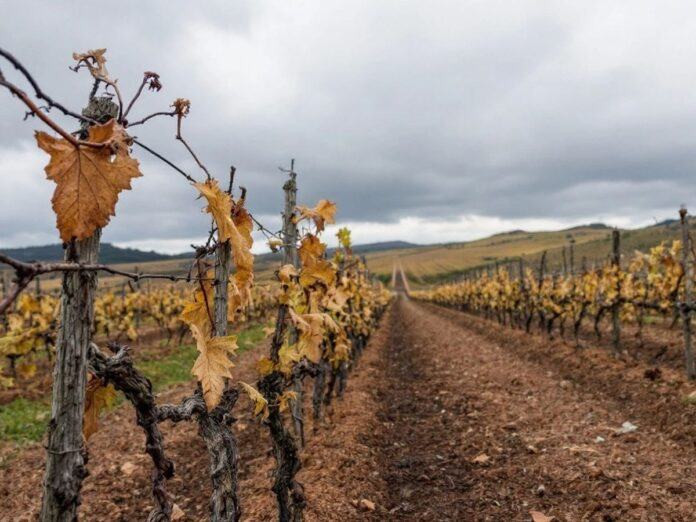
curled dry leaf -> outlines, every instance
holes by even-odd
[[[270,238],[267,243],[272,252],[277,253],[282,246],[282,240],[275,238]]]
[[[265,376],[273,372],[275,368],[275,365],[272,360],[265,356],[260,358],[257,362],[257,370],[261,376]]]
[[[268,403],[267,401],[256,388],[244,382],[240,381],[240,384],[251,400],[254,404],[254,415],[257,416],[262,415],[262,419],[267,419],[269,414],[268,409]]]
[[[187,99],[183,98],[178,98],[172,103],[171,107],[174,108],[176,114],[180,117],[185,117],[190,111],[191,102]]]
[[[182,321],[189,325],[196,325],[199,330],[206,336],[210,335],[212,331],[212,326],[210,314],[214,308],[213,300],[214,292],[211,272],[207,270],[202,281],[196,282],[196,289],[193,294],[193,299],[185,304],[180,316]]]
[[[300,277],[300,283],[303,288],[308,288],[318,283],[320,283],[327,287],[332,286],[336,280],[336,271],[330,262],[323,259],[326,247],[317,236],[308,233],[302,240],[298,252],[302,266]]]
[[[316,207],[312,208],[301,206],[296,207],[296,208],[300,215],[293,219],[296,223],[304,219],[311,219],[315,223],[317,231],[319,232],[324,230],[326,224],[331,224],[335,223],[336,206],[334,202],[323,199],[318,202]]]
[[[316,284],[321,284],[328,288],[334,284],[336,280],[336,271],[330,262],[323,260],[319,260],[315,263],[307,266],[303,266],[300,276],[300,285],[304,288],[308,288]]]
[[[230,241],[236,270],[230,290],[229,299],[231,315],[230,320],[234,320],[234,316],[239,309],[249,302],[251,297],[250,292],[253,281],[253,256],[251,249],[253,242],[252,234],[253,228],[253,220],[241,203],[235,204],[231,196],[221,189],[217,180],[212,179],[202,183],[195,183],[194,187],[204,196],[208,204],[204,211],[211,214],[218,229],[218,241],[223,242]]]
[[[316,364],[320,361],[322,353],[321,345],[328,332],[338,333],[339,328],[331,316],[325,313],[318,313],[296,314],[293,309],[290,309],[290,317],[300,334],[297,344],[297,351],[301,357],[305,357],[310,361]]]
[[[203,211],[212,215],[218,230],[218,238],[221,243],[227,241],[231,238],[234,225],[232,218],[232,199],[230,195],[220,189],[217,179],[212,179],[204,182],[192,184],[206,200],[208,205]]]
[[[279,403],[279,408],[280,412],[284,412],[289,409],[290,401],[293,401],[297,399],[297,394],[295,391],[287,390],[281,394],[278,401]]]
[[[104,227],[115,213],[115,208],[120,192],[131,188],[131,179],[142,176],[137,161],[129,156],[129,138],[121,126],[111,120],[103,125],[96,125],[89,128],[89,141],[93,143],[104,143],[104,147],[96,147],[81,145],[76,146],[64,139],[57,139],[44,132],[36,132],[35,136],[39,147],[50,155],[50,160],[45,169],[48,178],[57,184],[52,200],[52,205],[57,217],[57,224],[62,241],[67,242],[74,238],[80,240],[91,236],[97,228]]]
[[[90,375],[86,389],[85,404],[85,408],[83,420],[83,435],[87,441],[92,435],[98,431],[98,423],[101,412],[112,405],[116,395],[116,391],[112,385],[104,385],[101,379],[94,377]]]
[[[325,253],[326,247],[316,235],[311,234],[307,234],[302,238],[298,253],[300,260],[303,266],[311,265],[322,259]]]
[[[77,63],[76,68],[83,66],[86,66],[91,74],[94,78],[111,84],[108,71],[106,68],[105,48],[98,49],[90,50],[84,53],[78,53],[74,52],[72,56]]]
[[[208,411],[214,409],[219,403],[225,388],[225,378],[231,378],[230,370],[234,365],[228,357],[237,351],[237,343],[236,336],[217,337],[209,338],[194,323],[189,327],[197,345],[198,356],[193,366],[192,371],[200,383],[203,391],[204,398]]]
[[[290,283],[292,278],[298,276],[298,273],[295,267],[291,264],[286,264],[281,267],[278,273],[278,277],[281,283],[286,284]]]

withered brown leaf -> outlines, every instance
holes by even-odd
[[[57,217],[57,225],[62,241],[67,242],[74,238],[80,240],[91,236],[97,228],[104,227],[115,213],[115,208],[120,191],[131,188],[131,179],[142,176],[139,167],[138,161],[130,157],[128,150],[128,137],[121,126],[111,120],[105,124],[93,126],[89,131],[89,141],[93,143],[106,143],[104,147],[94,147],[80,144],[76,146],[64,139],[58,139],[46,133],[37,131],[35,136],[39,147],[50,155],[50,160],[45,169],[48,178],[57,184],[52,200],[52,205]]]

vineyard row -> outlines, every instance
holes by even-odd
[[[521,258],[517,263],[497,266],[492,270],[480,270],[467,274],[462,280],[430,289],[411,292],[412,297],[498,320],[502,324],[518,326],[529,332],[535,323],[549,335],[557,328],[563,336],[569,328],[578,347],[583,324],[590,322],[596,335],[601,337],[600,324],[605,317],[611,320],[611,346],[617,356],[621,351],[621,325],[628,323],[637,325],[638,335],[642,340],[643,329],[649,317],[662,316],[665,320],[682,321],[685,366],[688,379],[696,378],[692,341],[692,314],[696,307],[692,293],[694,282],[694,253],[688,227],[687,210],[681,209],[682,239],[653,247],[647,252],[636,252],[627,258],[620,255],[620,232],[614,229],[611,257],[600,266],[592,269],[583,268],[578,274],[568,270],[549,274],[546,267],[546,252],[543,253],[537,270],[525,265]]]
[[[99,427],[100,414],[118,391],[135,407],[137,424],[146,436],[145,450],[152,460],[152,493],[155,506],[147,518],[151,522],[169,521],[177,513],[175,501],[165,487],[176,470],[159,426],[163,422],[195,422],[207,452],[211,485],[210,520],[238,521],[243,513],[237,484],[240,453],[234,428],[238,398],[245,393],[251,401],[253,414],[269,431],[275,463],[272,486],[280,521],[301,521],[307,501],[303,485],[296,480],[305,446],[304,425],[305,390],[312,379],[312,416],[320,421],[324,407],[344,391],[348,377],[391,297],[352,253],[350,232],[344,228],[338,231],[339,248],[330,260],[320,235],[335,220],[336,204],[326,199],[311,207],[297,205],[297,174],[292,161],[284,186],[283,230],[271,231],[246,209],[246,188],[235,189],[235,167],[221,185],[184,136],[184,123],[191,109],[191,101],[177,97],[169,108],[136,119],[129,116],[144,92],[162,90],[160,75],[147,70],[129,102],[124,98],[119,84],[107,69],[105,48],[73,54],[73,72],[88,71],[90,82],[88,103],[79,113],[69,109],[47,94],[17,57],[0,48],[0,57],[31,90],[29,95],[0,70],[0,84],[25,106],[27,113],[52,132],[36,131],[37,146],[49,156],[45,177],[56,185],[51,203],[65,251],[63,263],[24,263],[0,253],[0,261],[15,271],[12,285],[0,301],[0,314],[10,311],[2,345],[17,352],[23,336],[32,350],[39,330],[46,334],[42,342],[55,345],[51,414],[46,439],[46,466],[39,519],[44,522],[77,520],[88,459],[89,439]],[[189,185],[192,195],[203,201],[210,220],[206,243],[195,246],[190,271],[179,275],[130,273],[99,263],[101,232],[115,214],[119,195],[142,175],[135,149],[154,156]],[[116,342],[99,347],[95,332],[119,332],[124,339],[138,331],[132,327],[143,300],[153,305],[152,319],[168,328],[184,325],[196,343],[197,357],[190,371],[196,381],[189,395],[177,404],[160,404],[129,348]],[[284,253],[267,306],[276,310],[269,351],[257,360],[258,378],[253,385],[236,380],[233,369],[238,338],[228,332],[229,326],[245,321],[254,300],[254,257],[251,251],[254,227],[266,236],[270,249]],[[155,118],[172,118],[175,122],[175,138],[198,168],[198,178],[133,136],[131,129]],[[98,274],[120,275],[136,283],[153,278],[185,283],[183,303],[177,293],[131,294],[118,300],[111,294],[98,296]],[[55,273],[63,276],[58,304],[22,293],[38,276]],[[59,115],[79,127],[70,131],[56,119]],[[168,310],[162,318],[156,310]]]

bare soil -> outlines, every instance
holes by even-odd
[[[307,520],[531,521],[534,510],[560,521],[691,521],[696,507],[696,406],[685,399],[695,388],[672,366],[658,368],[637,360],[615,360],[604,349],[588,348],[579,351],[563,343],[511,329],[463,313],[413,302],[401,297],[392,304],[350,376],[346,393],[317,427],[309,423],[300,479],[308,496]],[[129,406],[122,406],[105,418],[102,429],[89,441],[90,475],[84,483],[82,512],[85,520],[144,521],[151,505],[148,460],[143,450],[144,440]],[[241,398],[236,429],[241,450],[241,495],[245,520],[264,521],[276,518],[271,490],[273,461],[266,429],[250,416],[250,404]],[[177,465],[176,477],[169,482],[170,493],[188,520],[206,520],[209,489],[206,454],[193,425],[163,426],[167,451]],[[33,521],[40,501],[43,449],[38,445],[24,449],[0,473],[0,519]],[[255,382],[254,362],[269,347],[263,345],[240,356],[235,373],[241,381]],[[190,384],[167,391],[160,400],[175,401],[191,390]],[[618,430],[627,420],[638,428],[625,434]]]

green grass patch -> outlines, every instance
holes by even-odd
[[[687,405],[696,405],[696,392],[693,392],[688,395],[687,395],[682,398],[682,402]]]
[[[7,404],[0,406],[0,440],[17,442],[21,444],[41,440],[50,416],[50,396],[36,400],[29,400],[22,398],[15,399]],[[156,392],[160,392],[177,384],[193,380],[190,371],[197,354],[195,345],[186,344],[160,358],[150,357],[140,360],[136,360],[136,365],[151,381]],[[253,324],[237,333],[239,354],[252,348],[265,338],[264,329],[267,324]],[[122,403],[124,399],[120,393],[115,405]]]
[[[50,417],[50,401],[48,398],[39,400],[29,400],[22,398],[17,398],[7,404],[0,407],[0,439],[18,442],[23,442],[40,440],[45,430],[46,424]]]
[[[179,349],[172,352],[165,357],[158,359],[150,359],[142,361],[136,361],[137,368],[142,371],[144,375],[150,379],[155,391],[160,391],[179,383],[188,381],[192,378],[190,370],[196,357],[197,352],[195,346],[191,345],[181,345]]]

